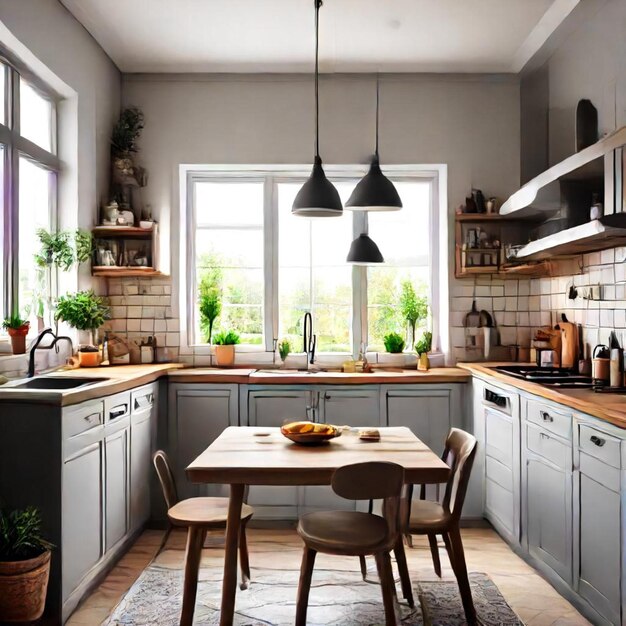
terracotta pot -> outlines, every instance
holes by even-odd
[[[78,353],[79,363],[80,367],[98,367],[100,364],[100,352],[85,352],[79,351]]]
[[[6,562],[0,562],[0,622],[18,623],[35,621],[41,617],[44,611],[49,574],[51,554],[49,550],[34,558],[22,561]]]
[[[16,355],[19,354],[24,354],[26,351],[26,337],[28,333],[29,329],[29,325],[24,325],[19,328],[9,328],[8,331],[11,341],[12,349],[12,353]]]
[[[216,365],[220,367],[230,367],[234,365],[235,357],[235,345],[215,345],[215,351]]]

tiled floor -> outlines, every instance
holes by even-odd
[[[541,577],[521,559],[510,550],[493,530],[481,529],[464,529],[463,536],[469,571],[486,572],[498,586],[506,599],[524,622],[530,626],[579,626],[590,624]],[[122,558],[103,583],[90,595],[69,620],[69,626],[97,626],[102,622],[151,560],[161,540],[162,532],[149,530],[143,533],[127,554]],[[299,566],[301,555],[301,542],[293,530],[271,530],[249,529],[250,561],[254,571],[254,562],[265,558],[269,552],[272,559],[283,559],[292,567]],[[411,572],[425,578],[434,578],[428,545],[420,538],[416,538],[413,549],[406,550]],[[168,552],[160,557],[169,560],[178,559],[182,566],[185,537],[184,532],[174,532],[166,547],[181,551],[176,553]],[[222,555],[221,547],[221,537],[215,535],[206,541],[214,546],[205,555],[211,560]],[[453,576],[443,548],[441,555],[444,576]]]

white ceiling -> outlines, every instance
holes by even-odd
[[[320,12],[320,67],[325,72],[518,72],[580,0],[326,0]],[[314,0],[60,0],[94,37],[123,72],[311,72],[314,44]]]

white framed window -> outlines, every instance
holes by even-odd
[[[243,338],[237,352],[273,353],[275,340],[289,338],[294,352],[302,352],[302,323],[305,312],[312,313],[317,356],[340,357],[357,354],[363,342],[371,352],[382,350],[382,337],[390,331],[407,332],[408,325],[397,312],[402,283],[407,281],[428,299],[429,315],[422,325],[433,330],[433,350],[447,350],[447,337],[440,337],[442,312],[447,311],[447,268],[446,166],[387,166],[384,171],[395,182],[405,205],[400,212],[373,214],[345,210],[341,218],[309,219],[290,214],[293,199],[310,172],[308,166],[205,166],[181,165],[181,195],[180,268],[178,286],[181,329],[181,354],[208,354],[207,332],[201,323],[198,306],[201,281],[212,280],[222,297],[222,310],[212,332],[235,330]],[[369,232],[387,261],[382,267],[357,267],[345,263],[351,241],[362,232]],[[345,202],[367,168],[363,166],[325,166],[325,170]],[[253,359],[263,362],[262,355]]]
[[[1,276],[0,319],[15,313],[30,320],[33,330],[37,329],[36,320],[42,318],[45,302],[41,291],[42,277],[35,267],[34,256],[38,248],[37,229],[53,230],[55,226],[56,184],[60,163],[56,153],[56,104],[54,96],[34,77],[22,73],[7,61],[0,60],[0,152],[0,221],[1,231],[0,248],[2,268]]]

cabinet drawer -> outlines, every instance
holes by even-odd
[[[527,421],[540,425],[545,429],[566,439],[571,440],[572,436],[572,414],[556,410],[541,403],[532,400],[528,400],[527,405]]]
[[[85,404],[81,404],[75,407],[71,407],[63,411],[63,438],[67,439],[103,423],[104,410],[102,400]]]
[[[131,393],[131,410],[133,413],[145,411],[153,407],[155,402],[156,395],[155,390],[156,392],[155,386],[149,385],[136,390]]]
[[[594,457],[599,459],[615,468],[621,468],[621,440],[585,424],[579,424],[579,449]]]
[[[107,423],[128,416],[130,413],[131,401],[129,392],[117,394],[105,398],[104,400],[105,422]]]
[[[513,474],[512,470],[493,458],[486,457],[485,462],[485,475],[487,479],[509,491],[513,491]]]
[[[526,425],[526,441],[527,449],[549,461],[558,467],[571,472],[572,466],[572,447],[557,439],[551,434],[542,429],[530,425]]]

